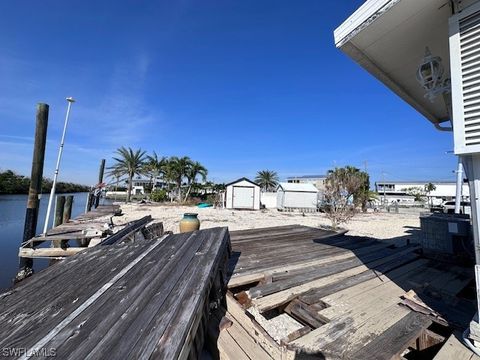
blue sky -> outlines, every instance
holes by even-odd
[[[139,147],[165,156],[186,155],[203,163],[209,170],[210,179],[218,182],[229,181],[242,176],[253,177],[258,170],[275,169],[281,177],[322,173],[335,166],[352,165],[363,168],[366,162],[373,181],[380,179],[383,171],[390,180],[437,179],[454,179],[455,156],[445,153],[452,149],[452,134],[436,131],[429,122],[333,46],[333,30],[364,2],[359,0],[330,2],[314,0],[290,1],[228,1],[133,1],[97,2],[31,1],[0,2],[0,167],[28,175],[30,171],[36,102],[45,102],[51,105],[44,176],[52,176],[66,108],[65,96],[74,96],[77,100],[72,109],[60,175],[60,179],[90,184],[95,183],[100,159],[106,157],[108,166],[115,149],[121,146]]]

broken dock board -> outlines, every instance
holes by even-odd
[[[418,245],[334,233],[330,231],[302,226],[283,226],[231,232],[232,254],[229,264],[229,292],[226,311],[234,326],[241,326],[250,337],[242,336],[242,342],[252,338],[271,358],[375,359],[398,359],[406,351],[418,351],[417,356],[428,347],[437,346],[446,338],[431,329],[461,326],[455,319],[472,318],[475,298],[468,299],[460,295],[473,279],[473,273],[470,268],[443,264],[423,258]],[[402,305],[402,297],[410,290],[414,290],[420,299],[442,316],[429,316]],[[255,358],[243,349],[247,358]],[[231,337],[225,336],[226,344]],[[233,331],[226,329],[228,336]]]
[[[55,349],[56,357],[64,359],[107,358],[152,358],[167,359],[196,357],[202,346],[210,309],[218,307],[226,284],[227,262],[230,251],[229,234],[227,228],[215,228],[191,233],[164,236],[160,239],[93,247],[73,257],[66,259],[27,279],[0,297],[0,344],[2,348],[22,348],[34,351],[40,349]]]

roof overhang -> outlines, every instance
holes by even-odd
[[[450,78],[449,43],[449,35],[448,20],[452,13],[454,2],[447,0],[368,0],[342,24],[334,32],[336,46],[418,111],[434,124],[438,124],[450,119],[446,100],[441,96],[437,96],[432,103],[425,95],[425,91],[418,82],[416,78],[416,72],[424,57],[426,45],[434,56],[440,56],[445,70],[444,78]],[[478,0],[463,1],[464,7],[470,3]]]

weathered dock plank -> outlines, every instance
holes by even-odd
[[[56,356],[63,359],[138,358],[185,358],[197,352],[202,343],[210,307],[216,307],[226,286],[227,262],[230,250],[229,234],[227,228],[216,228],[190,233],[166,236],[161,239],[143,240],[130,244],[121,243],[108,246],[97,246],[59,263],[39,273],[0,297],[0,347],[10,349],[19,348],[31,351],[43,349],[55,349]]]

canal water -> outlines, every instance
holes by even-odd
[[[18,269],[18,249],[22,240],[27,200],[27,195],[0,195],[0,292],[11,286]],[[74,200],[72,210],[72,218],[84,213],[88,193],[76,193],[74,194],[61,194],[64,195],[74,195]],[[48,207],[49,194],[42,194],[40,201],[39,215],[37,227],[37,234],[42,233],[44,225],[47,205]],[[44,259],[34,259],[34,271],[36,272],[48,266],[48,260]],[[51,227],[54,215],[52,209],[49,222]]]

